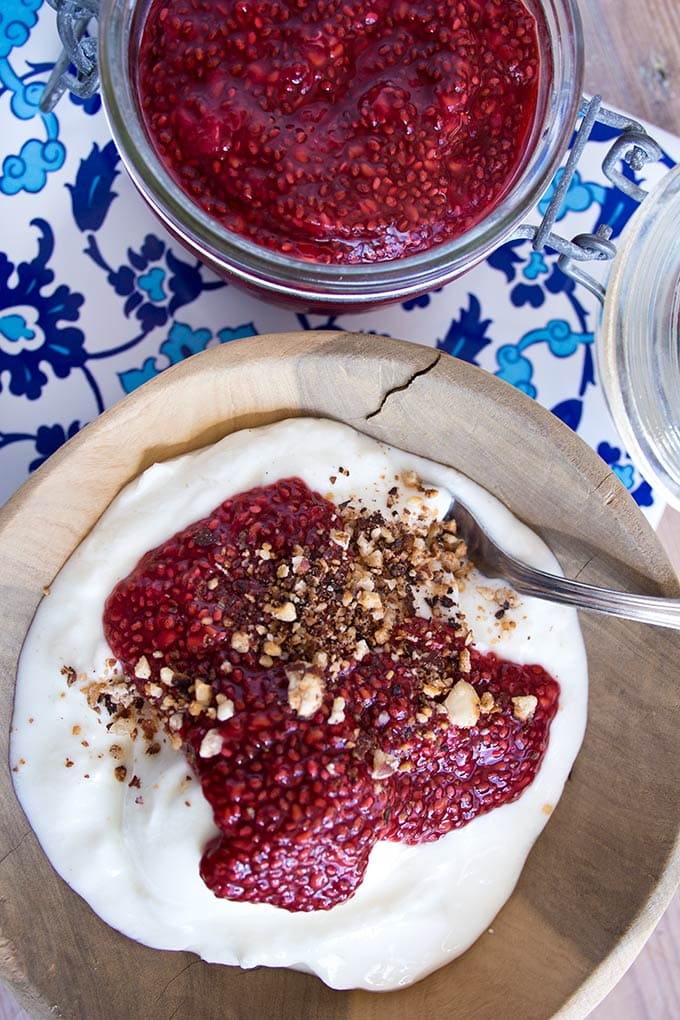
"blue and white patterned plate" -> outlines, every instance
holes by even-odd
[[[535,254],[526,240],[508,243],[472,272],[442,289],[391,308],[336,316],[295,314],[255,298],[217,279],[167,236],[128,181],[109,134],[98,96],[84,102],[66,96],[51,115],[37,108],[48,75],[60,51],[53,11],[40,0],[2,0],[0,7],[0,435],[0,503],[61,444],[112,403],[170,365],[208,347],[247,335],[294,329],[333,328],[382,333],[424,343],[481,366],[539,400],[576,431],[609,463],[654,525],[664,507],[632,463],[611,423],[597,379],[593,348],[598,312],[597,301],[560,272],[555,254]],[[607,182],[600,165],[616,133],[597,125],[571,186],[558,226],[567,238],[610,223],[615,240],[637,206]],[[637,180],[653,183],[680,158],[680,139],[651,128],[664,150],[663,162],[647,168]],[[537,223],[549,199],[547,195],[534,216]]]

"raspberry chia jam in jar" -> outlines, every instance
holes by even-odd
[[[422,251],[459,235],[480,221],[507,191],[522,159],[536,112],[540,61],[537,21],[520,0],[280,0],[223,0],[219,3],[188,4],[186,0],[154,0],[143,29],[137,80],[143,118],[158,154],[183,191],[227,229],[291,256],[324,262],[355,263],[387,260]]]
[[[574,0],[422,0],[418,3],[369,2],[224,0],[220,3],[188,3],[184,0],[103,0],[100,23],[100,65],[103,97],[112,132],[135,184],[174,235],[217,271],[269,296],[317,307],[361,306],[399,300],[444,284],[476,263],[508,237],[544,192],[566,148],[578,110],[582,68],[580,23]]]

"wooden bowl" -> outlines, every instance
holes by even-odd
[[[206,444],[234,430],[300,414],[336,417],[375,437],[457,467],[496,494],[550,543],[568,573],[596,583],[670,595],[679,593],[675,574],[641,513],[606,465],[565,426],[541,407],[491,375],[431,349],[377,337],[325,331],[256,337],[205,352],[167,371],[107,412],[55,454],[0,512],[1,611],[0,670],[3,808],[0,837],[0,973],[34,1016],[89,1020],[197,1018],[317,1018],[325,1020],[403,1020],[413,1017],[538,1020],[583,1017],[607,993],[639,951],[669,901],[678,878],[680,813],[680,634],[593,615],[581,617],[590,665],[591,690],[587,736],[560,804],[530,856],[516,890],[487,933],[460,958],[409,989],[390,993],[332,992],[314,977],[288,971],[247,971],[205,964],[192,954],[154,951],[136,944],[105,925],[52,871],[15,800],[7,763],[7,744],[17,657],[41,593],[120,488],[151,463]]]

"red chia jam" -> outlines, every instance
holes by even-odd
[[[378,839],[417,844],[435,840],[499,805],[515,800],[534,778],[545,751],[559,693],[559,684],[538,665],[522,666],[477,652],[462,616],[451,616],[456,580],[470,568],[453,522],[407,524],[349,504],[339,508],[294,478],[239,494],[141,559],[134,571],[117,585],[107,601],[104,616],[105,635],[135,691],[158,716],[176,748],[182,747],[212,808],[219,835],[205,848],[200,867],[203,880],[217,897],[267,903],[295,911],[328,909],[352,896],[362,879],[371,849]],[[473,719],[459,720],[448,708],[453,691],[473,699]],[[413,585],[428,583],[432,619],[415,615]]]
[[[360,263],[390,260],[429,249],[458,236],[482,220],[507,192],[525,153],[537,106],[539,51],[536,20],[520,0],[167,0],[154,0],[144,26],[138,61],[138,91],[144,121],[159,156],[185,193],[227,229],[290,256],[326,263]]]

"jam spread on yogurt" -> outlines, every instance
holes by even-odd
[[[328,909],[349,898],[362,880],[372,846],[380,839],[416,844],[433,840],[501,804],[513,801],[534,778],[545,750],[559,695],[558,683],[539,665],[521,666],[477,651],[456,603],[457,584],[471,569],[453,522],[438,522],[418,508],[429,492],[413,477],[401,481],[414,495],[397,509],[398,484],[390,490],[385,514],[348,503],[338,507],[294,477],[239,494],[144,557],[107,599],[104,616],[105,636],[135,692],[155,714],[177,749],[183,749],[199,779],[220,833],[202,854],[201,876],[218,897],[268,903],[294,911]]]
[[[144,26],[138,61],[138,93],[145,123],[159,155],[187,195],[229,230],[288,255],[320,262],[357,263],[390,260],[424,251],[459,235],[481,221],[508,191],[526,148],[537,105],[539,54],[536,21],[520,0],[185,0],[154,0]]]

